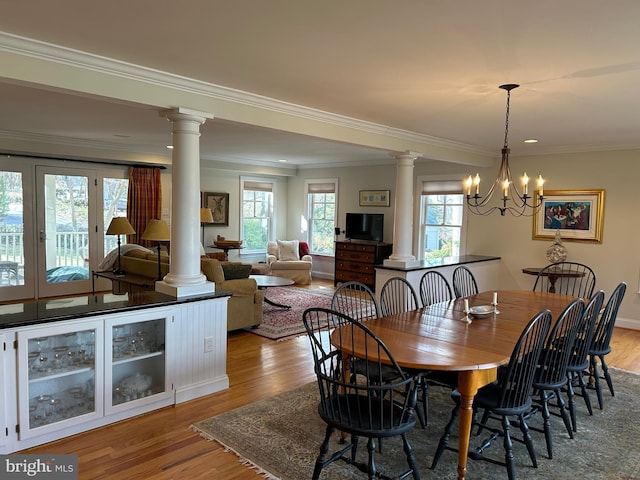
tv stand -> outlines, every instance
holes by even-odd
[[[375,265],[382,264],[384,259],[388,258],[392,252],[392,244],[382,242],[363,240],[350,239],[345,241],[335,241],[335,260],[334,287],[340,282],[358,281],[367,285],[373,290],[375,290]]]

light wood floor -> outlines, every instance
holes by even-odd
[[[235,455],[226,451],[216,442],[206,441],[188,427],[193,423],[252,402],[263,399],[305,384],[314,380],[308,340],[302,337],[287,341],[275,342],[247,332],[229,334],[227,368],[231,387],[226,391],[168,408],[32,449],[27,453],[79,454],[79,476],[80,480],[95,479],[222,479],[227,480],[264,478],[239,463]],[[613,351],[607,358],[609,365],[640,373],[640,331],[616,329],[612,341]],[[333,282],[318,282],[331,286]]]

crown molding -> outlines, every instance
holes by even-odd
[[[179,91],[239,104],[346,128],[409,142],[416,142],[436,147],[485,156],[494,153],[475,146],[396,128],[286,102],[275,99],[174,74],[36,40],[0,31],[0,51],[60,64],[108,75],[129,79]]]

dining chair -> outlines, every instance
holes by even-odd
[[[314,365],[320,396],[318,411],[321,418],[326,424],[325,436],[316,459],[312,479],[318,480],[324,467],[340,459],[368,474],[371,479],[376,477],[389,478],[378,471],[374,458],[377,439],[399,436],[402,442],[408,468],[396,478],[406,478],[411,474],[415,480],[420,478],[414,452],[406,434],[415,427],[416,378],[408,375],[399,367],[391,353],[383,342],[361,322],[329,309],[311,308],[303,312],[303,322],[307,331],[313,355]],[[365,349],[367,371],[354,382],[347,362],[343,361],[344,351],[352,348],[352,338],[362,338]],[[351,435],[351,441],[330,454],[329,447],[335,430]],[[368,460],[366,464],[355,460],[359,437],[367,438]],[[394,369],[396,380],[388,381],[382,376],[383,366]],[[329,332],[342,325],[335,340],[335,345],[328,340]]]
[[[573,432],[577,432],[577,418],[575,402],[574,384],[577,382],[581,390],[581,395],[585,402],[589,415],[593,415],[589,394],[584,378],[589,366],[588,350],[592,342],[595,326],[603,304],[605,295],[601,289],[591,299],[584,310],[581,323],[567,367],[567,389],[568,405]]]
[[[409,311],[419,308],[418,297],[412,285],[405,279],[401,277],[392,277],[387,280],[381,288],[380,297],[380,308],[382,317]]]
[[[453,296],[451,287],[445,277],[439,272],[435,270],[428,270],[421,278],[419,285],[420,298],[423,306],[430,305],[436,303],[452,300]]]
[[[547,265],[539,271],[534,284],[533,291],[559,293],[576,297],[581,297],[585,299],[590,299],[594,291],[596,280],[595,274],[591,268],[584,264],[573,262],[560,262]]]
[[[479,389],[474,399],[473,406],[474,413],[473,424],[479,427],[478,433],[487,428],[493,434],[475,450],[470,450],[468,456],[476,460],[483,460],[506,466],[509,480],[515,479],[515,463],[513,451],[513,441],[511,431],[512,424],[509,418],[516,417],[516,422],[522,433],[522,438],[517,439],[526,445],[529,456],[534,467],[538,467],[533,442],[525,419],[532,406],[531,391],[539,358],[551,324],[552,316],[550,310],[543,310],[534,315],[522,332],[512,352],[508,365],[497,381]],[[461,399],[460,393],[455,389],[451,396],[455,403],[450,419],[438,444],[432,463],[431,468],[435,468],[444,450],[456,450],[447,444],[459,414]],[[502,437],[505,452],[504,461],[484,456],[485,451],[497,437]],[[476,413],[480,409],[486,410],[482,420],[478,422]],[[489,426],[489,420],[500,420],[500,427]]]
[[[604,357],[611,352],[610,342],[619,308],[625,294],[627,286],[625,282],[621,282],[614,290],[608,300],[596,324],[591,345],[588,351],[590,362],[590,370],[592,375],[600,409],[603,410],[603,398],[602,387],[600,381],[601,377],[605,379],[611,395],[614,396],[614,389],[611,377]],[[598,371],[598,358],[602,369],[602,377]]]
[[[457,298],[466,297],[477,294],[478,292],[478,288],[476,280],[472,272],[466,266],[458,266],[453,273],[452,280],[454,293]]]
[[[568,409],[561,391],[568,383],[567,372],[567,366],[574,347],[578,332],[582,324],[585,305],[583,299],[576,299],[565,308],[553,325],[540,356],[533,383],[533,390],[539,397],[535,402],[537,406],[533,408],[533,412],[540,411],[543,419],[543,429],[547,450],[548,458],[553,459],[553,449],[551,419],[550,407],[552,407],[551,401],[555,399],[558,410],[558,414],[562,419],[569,436],[573,439],[573,430]],[[531,429],[540,430],[532,425]]]
[[[347,315],[360,321],[380,317],[380,310],[377,301],[373,292],[368,286],[363,283],[355,281],[350,281],[342,284],[336,289],[333,295],[331,305],[331,309]]]

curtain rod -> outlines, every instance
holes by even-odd
[[[93,163],[107,165],[146,168],[165,170],[167,167],[163,165],[152,165],[143,163],[121,162],[112,162],[96,160],[89,160],[91,159],[84,160],[56,157],[52,157],[17,153],[1,152],[0,155],[8,157],[18,156],[36,159],[66,161],[70,162],[89,163]]]

